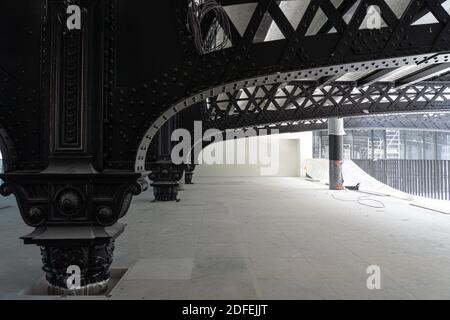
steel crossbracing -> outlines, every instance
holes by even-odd
[[[421,114],[402,114],[375,116],[353,117],[344,119],[345,129],[352,130],[411,130],[439,132],[450,132],[450,113],[439,113]],[[257,132],[266,132],[270,134],[277,132],[281,134],[288,133],[328,130],[328,119],[315,119],[313,120],[302,120],[288,121],[266,125],[260,125],[252,127],[234,127],[238,130],[254,129]]]
[[[444,81],[435,81],[431,82],[422,82],[412,86],[399,88],[387,83],[376,83],[366,87],[355,87],[355,83],[335,83],[319,88],[315,82],[292,82],[281,87],[277,85],[248,88],[243,89],[238,92],[222,94],[208,100],[206,118],[207,126],[220,129],[245,127],[303,120],[321,119],[331,117],[350,117],[366,115],[376,115],[397,113],[438,112],[450,111],[450,82]]]

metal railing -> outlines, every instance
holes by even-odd
[[[353,160],[357,165],[367,173],[381,182],[391,187],[409,194],[413,195],[442,200],[450,200],[450,161],[440,160]]]

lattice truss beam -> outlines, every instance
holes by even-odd
[[[377,116],[372,116],[345,118],[344,122],[346,130],[389,129],[415,130],[426,131],[443,131],[450,132],[450,113],[421,113],[419,114],[401,114]],[[289,121],[261,126],[257,126],[253,129],[265,129],[269,132],[276,130],[280,133],[290,133],[311,131],[328,130],[328,119],[317,119],[312,120]]]
[[[296,81],[288,83],[246,88],[230,93],[225,93],[208,100],[207,117],[208,127],[233,128],[272,123],[272,127],[287,130],[308,130],[312,127],[323,128],[326,124],[326,120],[316,118],[322,115],[337,116],[408,111],[423,111],[434,109],[446,110],[450,96],[450,90],[445,83],[428,83],[417,85],[421,81],[449,72],[450,64],[442,63],[431,65],[420,63],[414,66],[380,68],[376,70],[369,68],[354,72],[340,72],[330,76],[310,75],[311,81]],[[382,28],[391,28],[397,36],[390,37],[389,41],[399,40],[399,31],[408,27],[429,24],[442,24],[448,29],[450,6],[450,1],[426,1],[422,4],[405,1],[338,1],[277,1],[270,4],[261,20],[252,41],[256,43],[288,39],[293,36],[293,30],[299,31],[304,23],[303,36],[338,33],[343,36],[340,42],[348,44],[350,39],[344,40],[353,33],[346,28],[356,30],[372,29],[374,23],[379,23]],[[424,120],[433,121],[428,124],[432,129],[447,129],[445,121],[438,121],[436,116],[420,116],[372,117],[347,119],[347,125],[359,127],[382,127],[394,125],[404,127],[416,125],[420,128],[427,128]],[[255,29],[255,20],[252,14],[258,7],[258,3],[234,4],[225,0],[224,5],[232,23],[232,44],[237,45],[243,41],[250,28]],[[387,52],[394,43],[381,46]],[[374,38],[372,45],[379,43],[378,39]],[[278,120],[289,120],[282,123]],[[311,118],[316,120],[301,120]],[[357,49],[353,52],[362,52]]]
[[[209,127],[213,127],[221,129],[254,126],[292,121],[319,119],[331,117],[346,117],[366,115],[373,115],[390,113],[450,111],[450,82],[443,81],[425,82],[416,85],[404,87],[395,87],[391,84],[383,83],[376,83],[370,86],[358,87],[353,83],[334,83],[329,85],[321,86],[316,82],[296,81],[281,86],[275,85],[247,88],[231,93],[225,93],[208,100],[205,117]]]
[[[340,33],[343,37],[340,42],[342,50],[348,49],[355,32],[361,30],[387,28],[394,32],[395,38],[385,40],[399,40],[402,31],[411,26],[440,23],[446,26],[450,18],[448,14],[450,5],[448,1],[442,0],[411,1],[403,0],[315,0],[294,1],[292,0],[278,1],[265,0],[261,1],[251,1],[223,0],[222,4],[231,22],[231,35],[220,34],[219,37],[229,37],[233,46],[238,46],[244,41],[251,43],[267,42],[286,39],[298,44],[302,38],[323,34]],[[384,48],[383,43],[378,43],[379,47]]]
[[[229,48],[202,55],[192,53],[192,35],[185,31],[185,9],[179,8],[177,22],[178,35],[185,59],[182,64],[170,69],[177,72],[169,72],[152,83],[155,101],[150,101],[130,91],[133,101],[143,100],[160,109],[151,111],[155,114],[160,114],[156,120],[148,122],[141,126],[141,121],[147,121],[146,117],[130,118],[138,127],[148,127],[137,151],[136,171],[142,170],[146,152],[159,127],[176,112],[223,92],[232,92],[246,87],[268,85],[306,79],[315,81],[323,77],[341,77],[353,72],[358,72],[376,79],[381,75],[375,72],[385,72],[389,76],[388,68],[411,67],[413,78],[403,84],[412,84],[423,81],[422,77],[439,74],[450,67],[447,53],[450,48],[450,41],[448,35],[450,18],[448,2],[425,0],[310,0],[299,1],[243,0],[222,0],[222,4],[232,24],[230,34],[219,33],[217,38],[227,37],[231,40]],[[146,65],[140,64],[135,67],[142,71]],[[271,116],[269,121],[278,121],[278,116]],[[134,154],[136,150],[130,150],[122,155]],[[282,118],[288,113],[284,111],[277,115]],[[167,99],[157,99],[161,93]],[[175,79],[176,85],[171,85],[171,79]],[[408,61],[413,55],[417,60]],[[369,83],[373,81],[369,78],[364,81]],[[153,47],[147,54],[154,53]],[[173,52],[160,52],[168,55]]]

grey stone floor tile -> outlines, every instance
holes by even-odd
[[[187,280],[127,280],[121,282],[114,290],[112,294],[112,299],[129,300],[177,300],[186,299],[190,282]]]
[[[326,186],[294,178],[194,178],[196,184],[187,186],[180,194],[181,202],[153,203],[153,193],[145,192],[133,200],[130,211],[122,221],[128,225],[125,233],[117,239],[113,267],[130,269],[127,278],[122,281],[122,289],[117,290],[117,298],[144,299],[395,299],[450,299],[450,216],[435,213],[411,206],[407,202],[387,197],[379,198],[387,207],[382,210],[374,210],[348,202],[334,200]],[[24,246],[18,237],[33,231],[22,222],[16,205],[11,197],[1,204],[11,206],[0,211],[0,298],[10,298],[43,276],[39,249],[35,246]],[[368,265],[379,265],[382,272],[382,290],[368,290],[366,285]]]
[[[257,279],[256,286],[261,294],[262,299],[273,300],[329,300],[338,299],[339,295],[321,279],[313,278],[308,278],[303,280],[295,279]]]
[[[190,258],[151,258],[147,259],[142,259],[137,262],[129,272],[126,277],[127,280],[187,280],[191,279],[191,276],[194,265],[194,259]]]
[[[249,280],[228,280],[226,281],[214,279],[202,279],[200,280],[195,280],[190,283],[188,294],[188,299],[201,300],[254,300],[258,298],[253,282]]]
[[[252,280],[252,275],[249,266],[249,262],[248,258],[224,257],[211,257],[205,256],[203,257],[196,257],[192,274],[192,278],[194,281],[199,280],[220,280],[226,282],[226,281],[243,280]]]
[[[198,243],[196,249],[196,254],[195,252],[196,257],[214,257],[218,258],[222,257],[227,258],[243,258],[248,257],[248,252],[244,244],[234,243],[211,243],[213,244]]]

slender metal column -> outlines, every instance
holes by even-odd
[[[329,138],[329,182],[330,190],[344,190],[343,169],[343,136],[345,135],[344,126],[344,122],[342,118],[331,118],[328,120]]]

